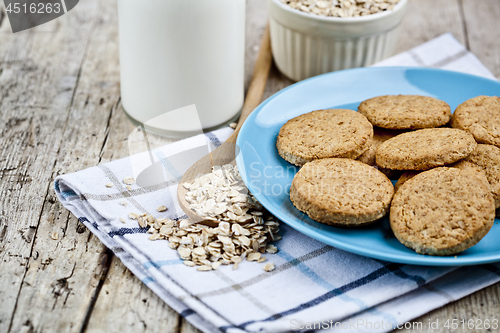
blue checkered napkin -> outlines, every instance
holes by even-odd
[[[273,262],[277,268],[271,272],[264,272],[261,264],[245,261],[234,271],[231,266],[221,266],[217,271],[199,272],[182,264],[175,250],[170,249],[166,240],[150,241],[145,229],[139,228],[137,221],[128,219],[128,213],[149,212],[157,217],[182,218],[184,214],[177,204],[176,197],[177,182],[183,172],[168,162],[169,157],[210,142],[216,147],[231,134],[231,129],[226,128],[174,143],[155,150],[152,155],[143,153],[78,172],[56,177],[55,187],[59,200],[108,247],[113,251],[132,272],[170,306],[203,332],[282,332],[292,330],[340,329],[361,332],[385,332],[424,313],[492,284],[500,280],[500,264],[458,268],[450,267],[444,268],[415,266],[390,263],[354,255],[321,243],[301,234],[285,225],[281,226],[282,240],[276,243],[280,251],[275,255],[266,254],[267,262]],[[407,52],[385,61],[383,65],[424,65],[460,70],[488,77],[493,77],[482,64],[448,33]],[[167,176],[163,181],[140,187],[135,183],[129,191],[121,180],[138,172],[134,169],[138,161],[150,161],[151,158],[162,163]],[[166,212],[158,213],[155,208],[163,204],[169,208]],[[113,187],[105,187],[106,183],[113,183]]]

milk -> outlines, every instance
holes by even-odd
[[[145,124],[146,128],[154,132],[176,137],[191,135],[205,129],[209,129],[225,123],[237,117],[244,101],[244,55],[245,23],[245,0],[118,0],[121,85],[122,105],[128,116],[137,124]]]

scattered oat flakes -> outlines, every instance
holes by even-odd
[[[158,233],[154,234],[149,237],[149,240],[156,240],[161,238],[161,235]]]
[[[260,259],[261,257],[261,253],[257,252],[252,252],[248,254],[247,259],[249,261],[256,261]]]
[[[168,208],[166,206],[162,205],[158,207],[157,210],[159,212],[163,212],[168,210]]]
[[[120,204],[124,206],[128,205],[128,202],[124,201],[121,201]]]
[[[140,217],[136,220],[138,220],[138,223],[141,228],[143,228],[147,227],[147,221],[141,217]],[[153,239],[151,240],[155,240],[157,239]]]
[[[266,259],[266,257],[262,257],[258,259],[257,262],[260,263],[264,262]]]
[[[274,245],[272,244],[270,244],[266,246],[266,252],[272,254],[274,254],[278,252],[278,248]]]
[[[59,236],[57,232],[53,232],[51,235],[51,238],[54,240],[58,240]]]
[[[104,185],[109,188],[110,188],[114,186],[114,184],[110,182]]]
[[[126,223],[125,219],[124,219],[121,217],[119,217],[119,219],[122,223]]]
[[[210,271],[212,270],[212,266],[210,265],[204,265],[200,266],[196,269],[199,271]]]
[[[230,124],[229,127],[232,127],[230,128],[235,129],[237,127],[237,123],[234,122]]]
[[[186,266],[193,267],[197,265],[192,261],[186,260],[185,260],[183,262]]]
[[[131,191],[132,189],[132,187],[128,185],[126,186],[127,190]]]
[[[123,183],[125,183],[127,185],[131,185],[135,183],[135,179],[132,177],[126,177],[123,179]]]
[[[266,263],[268,264],[264,265],[263,270],[267,272],[273,271],[275,268],[275,264],[273,263]]]

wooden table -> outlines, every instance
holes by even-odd
[[[0,332],[197,332],[194,328],[165,304],[143,284],[73,216],[61,206],[54,193],[53,180],[57,175],[73,172],[128,155],[127,137],[133,128],[122,111],[120,101],[116,0],[82,0],[76,8],[65,16],[29,31],[13,34],[6,19],[4,6],[0,5],[0,234]],[[397,52],[406,50],[446,32],[450,32],[469,49],[500,79],[500,0],[411,0]],[[459,318],[485,319],[500,313],[500,284],[496,284],[430,313],[416,320]],[[247,86],[267,18],[265,0],[247,0],[246,79]],[[273,68],[266,90],[265,98],[292,83]],[[58,234],[57,240],[52,238],[53,232]]]

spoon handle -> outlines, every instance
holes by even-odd
[[[268,23],[262,39],[258,56],[255,64],[252,78],[241,113],[237,126],[234,132],[226,141],[235,143],[240,129],[246,119],[250,114],[261,102],[267,81],[272,61],[271,43],[270,38],[269,25]]]

